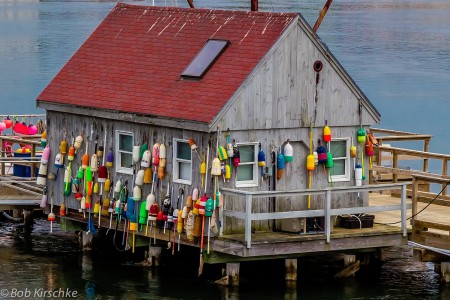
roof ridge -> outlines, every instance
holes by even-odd
[[[294,17],[300,14],[299,13],[285,12],[265,12],[261,11],[239,10],[233,10],[206,8],[191,8],[168,6],[156,6],[133,4],[121,2],[118,2],[114,9],[119,8],[143,9],[159,10],[176,11],[189,11],[198,12],[202,11],[207,12],[214,11],[215,14],[222,12],[229,14],[233,13],[234,14],[238,13],[239,14],[258,15],[265,16],[263,15],[274,16],[278,16],[283,17],[290,16]]]

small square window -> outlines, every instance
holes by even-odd
[[[343,138],[341,139],[333,139],[329,145],[331,155],[332,153],[334,166],[331,170],[331,178],[329,178],[329,181],[336,181],[334,182],[343,181],[350,181],[350,138]]]
[[[115,147],[116,156],[115,154],[116,160],[115,164],[116,166],[116,172],[127,174],[133,174],[132,163],[133,165],[132,155],[132,151],[134,143],[134,136],[132,132],[116,131],[115,137],[115,141],[116,149]]]
[[[258,162],[257,158],[258,150],[258,143],[240,143],[235,145],[239,148],[240,158],[240,162],[237,170],[236,187],[251,187],[258,186]]]
[[[174,149],[173,166],[173,170],[174,182],[191,185],[192,177],[192,151],[189,145],[187,140],[175,139],[173,141]]]

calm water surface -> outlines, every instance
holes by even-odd
[[[255,266],[251,264],[241,266],[243,283],[237,290],[219,288],[202,279],[197,279],[188,266],[177,262],[157,272],[128,265],[129,258],[103,253],[94,257],[84,256],[76,249],[76,237],[57,231],[52,235],[48,234],[48,222],[38,220],[32,232],[25,232],[21,226],[0,221],[0,288],[37,289],[52,290],[66,287],[79,293],[78,299],[216,299],[220,298],[277,299],[450,299],[450,287],[441,285],[432,265],[412,262],[410,247],[395,248],[388,251],[386,260],[382,267],[372,272],[362,272],[357,277],[338,281],[332,278],[337,266],[335,262],[300,260],[300,268],[309,272],[301,272],[297,289],[287,289],[278,276],[271,278],[267,270],[278,270],[280,266],[273,264],[260,266],[259,272],[250,272]],[[382,114],[382,127],[408,131],[434,134],[431,151],[447,153],[450,146],[450,131],[446,129],[450,100],[450,1],[404,0],[389,1],[347,0],[335,0],[318,32],[320,36],[348,72]],[[0,0],[0,114],[40,112],[35,108],[35,98],[106,15],[114,5],[115,1],[66,1]],[[314,23],[325,0],[287,1],[260,1],[260,9],[266,11],[300,11],[310,24]],[[250,1],[205,1],[195,0],[196,7],[245,9]],[[175,1],[155,1],[160,5],[174,5]],[[187,6],[184,1],[178,0],[179,6]],[[151,0],[136,3],[151,4]]]

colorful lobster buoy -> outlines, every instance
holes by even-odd
[[[283,153],[284,155],[284,159],[286,163],[288,162],[292,162],[293,158],[293,148],[291,144],[290,145],[290,140],[288,139],[286,144],[285,144]]]
[[[60,145],[59,149],[61,154],[66,154],[67,152],[68,143],[67,142],[65,139],[63,139],[60,144]]]
[[[42,153],[41,160],[41,164],[47,164],[50,157],[50,153],[51,153],[49,146],[46,146],[43,151]],[[59,157],[61,157],[60,155]]]
[[[233,165],[234,167],[238,167],[240,162],[240,152],[237,146],[234,146],[233,149]]]
[[[100,166],[98,169],[98,182],[101,183],[105,183],[107,179],[108,174],[106,166]]]
[[[44,131],[41,136],[40,145],[42,147],[46,147],[47,143],[47,135],[46,131]]]
[[[83,137],[80,135],[75,138],[74,146],[76,150],[80,149],[82,145],[83,141]]]
[[[162,143],[159,148],[159,166],[164,168],[166,165],[166,160],[167,152],[166,147],[164,143]]]
[[[356,186],[361,186],[362,184],[362,166],[360,164],[356,164],[355,169],[355,182]]]
[[[70,170],[68,169],[65,170],[64,179],[64,194],[67,198],[68,195],[69,197],[72,192],[72,183],[71,181]]]
[[[113,166],[114,158],[114,154],[112,148],[113,147],[111,147],[106,157],[106,166],[109,167],[109,168]]]
[[[285,169],[285,163],[284,156],[280,151],[277,156],[277,180],[279,180],[281,179],[283,174],[283,170]]]
[[[158,166],[159,164],[159,158],[160,160],[159,151],[159,147],[160,147],[159,143],[155,143],[153,146],[152,151],[152,162],[153,166]]]
[[[144,176],[143,181],[144,184],[149,184],[153,182],[153,176],[151,168],[146,168],[144,172]]]
[[[7,118],[3,120],[3,122],[6,126],[6,129],[8,129],[12,127],[13,122],[9,117],[8,115]]]
[[[44,186],[43,191],[42,197],[41,199],[40,208],[46,208],[47,204],[47,188],[45,187]]]
[[[321,145],[321,141],[319,139],[319,145],[317,149],[318,159],[318,163],[321,164],[326,164],[328,160],[327,153],[327,148]]]
[[[325,125],[323,129],[323,141],[326,143],[331,142],[331,132],[330,128],[327,124],[327,121],[325,121]]]
[[[75,147],[73,146],[72,145],[69,149],[68,154],[68,161],[71,162],[74,160],[75,156]]]
[[[141,167],[145,168],[149,168],[151,163],[151,152],[149,150],[145,150],[142,156],[141,163]]]
[[[40,165],[37,178],[36,179],[36,184],[40,186],[44,186],[46,185],[47,171],[47,164],[40,164]]]
[[[145,171],[143,170],[139,170],[136,176],[135,180],[135,184],[138,186],[142,186],[144,183],[144,179]]]
[[[265,154],[261,147],[261,144],[259,144],[258,161],[258,165],[260,168],[261,174],[261,178],[263,181],[264,172],[264,168],[266,164],[265,162],[266,158],[265,159]]]
[[[213,216],[214,208],[214,200],[210,198],[206,201],[205,206],[205,217],[208,217],[208,237],[207,254],[211,253],[210,252],[210,240],[211,222],[211,217]]]
[[[219,146],[218,149],[218,156],[219,160],[223,161],[224,160],[228,159],[228,156],[226,151],[224,147],[223,146]]]
[[[140,230],[142,230],[142,226],[147,224],[148,212],[146,209],[147,205],[147,201],[143,201],[140,206],[139,215],[139,220],[138,222],[140,226]]]
[[[215,157],[217,158],[214,158],[213,162],[212,162],[211,175],[216,176],[220,176],[222,173],[221,164],[219,158]]]
[[[140,146],[133,146],[132,153],[132,159],[134,164],[138,163],[140,159]]]

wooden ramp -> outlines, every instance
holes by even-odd
[[[42,196],[28,195],[3,195],[1,196],[0,197],[0,210],[10,210],[18,208],[38,208],[40,204]]]

